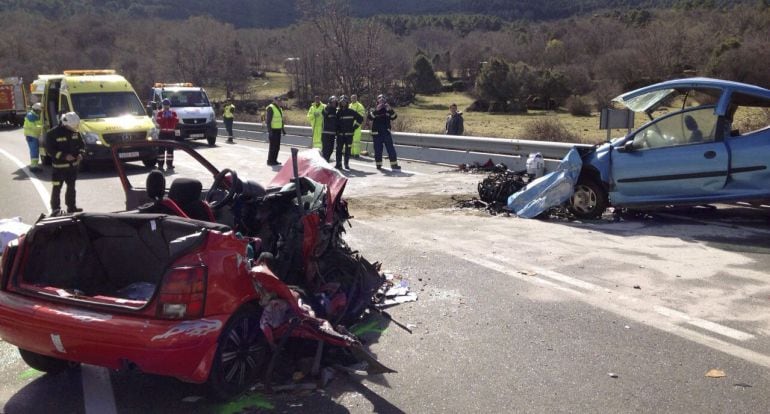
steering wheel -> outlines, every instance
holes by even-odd
[[[235,187],[238,180],[236,172],[226,168],[222,170],[216,175],[211,187],[206,194],[205,200],[212,209],[216,210],[220,209],[231,202],[236,193]],[[229,186],[225,184],[225,178],[229,173],[231,177]],[[220,193],[225,193],[222,198],[217,197]]]

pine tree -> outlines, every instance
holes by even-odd
[[[441,83],[437,77],[430,61],[424,54],[419,54],[416,58],[411,72],[407,78],[416,92],[422,94],[434,94],[441,91]]]

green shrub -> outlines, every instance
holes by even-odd
[[[569,113],[574,116],[591,116],[591,107],[586,101],[581,98],[577,96],[573,96],[566,99],[565,106]]]
[[[580,137],[575,133],[568,130],[556,118],[546,118],[532,121],[525,125],[524,130],[524,139],[542,141],[565,142],[572,142],[577,143],[581,142]]]

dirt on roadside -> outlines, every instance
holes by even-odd
[[[477,196],[477,194],[441,194],[419,193],[407,196],[395,198],[378,196],[347,198],[350,214],[356,218],[374,218],[386,216],[405,216],[409,217],[421,215],[431,210],[451,208],[455,207],[458,201],[470,199]]]

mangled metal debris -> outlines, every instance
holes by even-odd
[[[389,273],[385,273],[386,282],[379,290],[375,296],[375,306],[382,309],[398,304],[417,301],[417,294],[410,291],[408,280],[395,277]]]
[[[577,150],[573,149],[565,157],[555,171],[536,178],[539,174],[534,172],[532,168],[520,171],[498,170],[494,171],[478,184],[479,199],[468,200],[457,204],[460,207],[484,208],[492,214],[508,213],[523,218],[541,217],[545,215],[565,215],[567,210],[562,207],[567,204],[573,193],[582,165],[581,157]],[[537,156],[531,158],[537,161]]]
[[[458,170],[462,172],[474,173],[479,172],[503,172],[509,169],[505,164],[500,163],[495,165],[491,158],[483,164],[478,162],[470,163],[466,163],[458,165]]]
[[[582,168],[582,158],[574,147],[565,157],[555,171],[536,179],[517,192],[513,193],[508,199],[508,209],[515,213],[518,217],[527,218],[534,218],[545,212],[550,208],[559,206],[569,201],[573,193]]]

